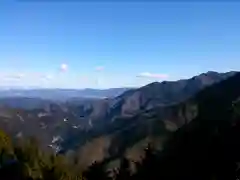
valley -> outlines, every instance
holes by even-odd
[[[154,144],[158,149],[162,149],[163,144],[170,135],[178,129],[188,123],[198,115],[198,106],[187,100],[203,89],[214,84],[233,76],[236,72],[221,73],[213,72],[208,72],[193,77],[189,79],[170,82],[152,83],[140,88],[128,90],[119,95],[116,93],[114,98],[90,98],[82,97],[72,98],[60,102],[47,99],[28,97],[5,97],[0,100],[0,128],[10,134],[12,138],[16,139],[33,137],[38,139],[41,146],[44,150],[52,150],[56,153],[64,154],[68,154],[73,151],[77,153],[80,157],[86,157],[81,162],[83,167],[86,167],[96,160],[102,161],[109,158],[115,161],[124,155],[135,160],[139,159],[143,152],[144,147],[150,142]]]

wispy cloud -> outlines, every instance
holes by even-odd
[[[0,78],[2,81],[9,82],[14,82],[12,81],[17,82],[15,81],[21,82],[25,82],[30,80],[30,81],[34,80],[32,81],[38,82],[42,80],[46,81],[50,81],[50,80],[54,79],[54,76],[50,74],[46,74],[35,72],[31,72],[33,73],[10,73],[0,74]]]
[[[169,75],[165,74],[158,74],[147,72],[143,72],[138,75],[136,76],[138,77],[151,78],[164,79],[169,77]]]
[[[45,74],[44,79],[48,80],[52,80],[53,78],[53,76],[51,75],[46,75]]]
[[[66,72],[68,69],[68,65],[64,63],[60,65],[60,69],[62,72]]]
[[[1,79],[6,80],[18,80],[23,79],[26,75],[22,73],[14,73],[12,74],[7,74],[1,75]]]
[[[40,74],[37,78],[41,79],[39,80],[49,81],[54,79],[54,76],[50,74]]]
[[[98,66],[94,68],[96,69],[94,70],[98,71],[102,71],[106,68],[103,66]]]

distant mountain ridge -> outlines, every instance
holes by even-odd
[[[59,89],[55,88],[53,89],[4,89],[0,90],[0,98],[13,97],[19,97],[36,98],[40,98],[42,99],[63,101],[72,98],[112,98],[117,96],[130,89],[131,88],[120,88],[100,89],[89,89],[91,88],[83,89]]]
[[[214,84],[233,76],[236,72],[219,73],[215,72],[207,72],[188,79],[171,82],[155,82],[137,89],[131,89],[124,92],[117,97],[109,98],[77,98],[69,99],[65,102],[61,102],[40,100],[40,105],[38,106],[39,99],[30,98],[33,104],[37,103],[37,108],[32,109],[14,108],[4,106],[0,107],[0,127],[10,134],[15,138],[21,136],[21,137],[34,136],[39,137],[44,146],[48,146],[52,148],[57,152],[61,151],[67,153],[71,150],[76,151],[78,148],[82,156],[87,158],[82,160],[85,165],[95,159],[102,159],[111,156],[118,156],[126,153],[130,156],[135,152],[139,152],[139,146],[142,146],[142,142],[147,142],[151,136],[156,137],[155,142],[159,142],[158,138],[161,137],[161,142],[170,133],[176,130],[184,124],[192,119],[196,116],[197,110],[191,105],[183,103],[188,99],[203,89]],[[10,102],[14,105],[15,103],[14,98],[10,98],[10,101],[5,97],[6,104]],[[94,149],[102,149],[99,155]],[[161,136],[158,136],[160,132]]]
[[[200,74],[189,79],[184,79],[176,81],[172,81],[154,82],[142,87],[135,89],[130,90],[125,92],[111,101],[111,109],[115,109],[117,111],[122,115],[131,115],[132,113],[136,113],[140,110],[147,110],[160,105],[164,106],[180,102],[185,100],[204,88],[227,78],[235,74],[235,71],[225,73],[221,73],[210,71],[209,72]]]

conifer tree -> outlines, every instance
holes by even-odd
[[[116,176],[116,180],[124,180],[122,179],[126,180],[129,180],[131,177],[131,173],[130,164],[129,160],[124,157],[121,159],[121,161],[120,165],[119,170]]]

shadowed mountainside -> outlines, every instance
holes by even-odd
[[[3,105],[0,109],[0,127],[17,139],[32,136],[38,137],[43,147],[47,146],[57,152],[62,152],[67,153],[78,150],[79,154],[87,159],[81,161],[84,165],[88,164],[97,159],[111,158],[116,160],[124,154],[134,159],[138,159],[143,152],[143,148],[147,143],[152,142],[160,150],[163,144],[171,133],[175,131],[180,127],[189,122],[198,114],[198,107],[192,102],[182,103],[187,99],[206,87],[232,76],[236,72],[223,73],[207,72],[186,80],[181,80],[173,82],[152,83],[146,86],[136,89],[130,90],[115,98],[111,99],[83,99],[79,100],[71,99],[65,103],[58,103],[46,101],[43,105],[37,108],[26,110],[18,108],[10,108]],[[14,103],[14,99],[11,99],[11,103]]]
[[[0,132],[0,177],[4,179],[16,179],[20,177],[23,179],[36,179],[40,180],[51,179],[80,179],[93,180],[98,179],[105,180],[109,179],[120,180],[131,180],[152,179],[174,180],[181,179],[190,180],[194,179],[201,180],[235,180],[239,178],[239,169],[237,165],[240,161],[240,144],[238,138],[240,134],[240,73],[238,73],[227,79],[207,87],[185,101],[180,103],[167,106],[158,106],[152,109],[140,113],[132,117],[123,117],[115,119],[113,123],[108,126],[105,132],[101,131],[87,131],[87,133],[91,132],[91,137],[80,150],[75,152],[66,154],[67,160],[63,156],[55,155],[48,155],[40,151],[37,147],[34,141],[27,141],[20,146],[12,146],[10,139],[4,133]],[[143,157],[138,158],[138,162],[132,162],[133,157],[127,154],[127,150],[131,149],[135,146],[144,148],[149,142],[148,149],[136,155]],[[108,177],[108,173],[105,170],[106,168],[119,166],[120,167],[112,171],[112,178]],[[89,159],[99,161],[94,163],[82,173],[80,173],[89,162]],[[143,145],[142,141],[146,139],[150,140]],[[129,165],[134,165],[132,170]],[[122,157],[126,155],[127,159]]]
[[[99,151],[91,151],[92,155],[85,149],[90,146],[81,145],[82,147],[79,152],[83,157],[87,151],[89,156],[93,156],[100,160],[109,157],[117,159],[124,154],[128,157],[137,160],[143,152],[144,147],[150,142],[156,146],[156,148],[161,149],[164,143],[171,133],[175,131],[179,128],[188,123],[198,115],[198,105],[192,101],[181,101],[184,98],[180,96],[181,92],[172,90],[172,97],[177,93],[176,97],[172,99],[172,105],[155,104],[154,107],[149,109],[145,107],[135,115],[129,116],[121,115],[112,119],[111,123],[105,124],[104,128],[98,128],[89,131],[89,140],[86,142],[92,146],[98,147]],[[217,78],[215,77],[217,73],[209,72],[206,74],[202,74],[199,76],[194,77],[189,80],[184,80],[180,81],[180,84],[186,83],[187,85],[180,85],[182,92],[186,92],[189,87],[193,87],[192,93],[196,92],[197,88],[203,89],[203,86],[191,86],[188,84],[199,84],[194,81],[196,80],[204,83],[205,87],[214,82],[211,78],[216,78],[215,82],[220,82],[221,78]],[[149,95],[161,97],[161,93],[145,93],[149,90],[154,91],[154,88],[165,89],[161,87],[162,83],[154,83],[133,91],[128,91],[118,98],[127,96],[131,98],[136,93],[143,92],[142,96],[146,96],[150,99]],[[64,144],[69,148],[72,146],[74,150],[79,147],[75,140],[79,136],[80,138],[82,134],[78,134],[69,141],[64,141]],[[228,78],[235,73],[229,73],[222,80]],[[206,78],[208,73],[210,73],[210,77]],[[191,97],[189,94],[184,97]],[[147,102],[151,104],[153,102],[149,101]],[[166,86],[164,82],[162,86]],[[99,139],[102,142],[99,144]],[[121,98],[123,102],[124,98]],[[138,99],[139,102],[143,102]],[[108,139],[105,141],[102,139]],[[179,81],[176,82],[178,85]]]

